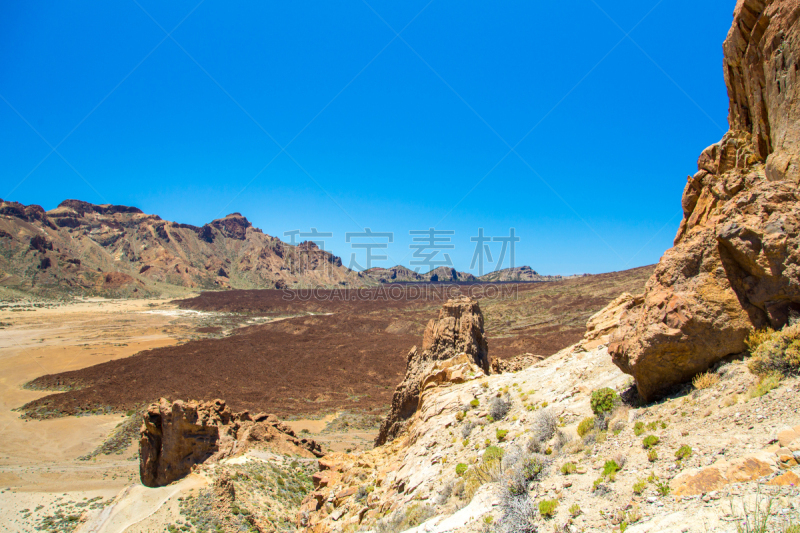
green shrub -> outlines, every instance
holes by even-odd
[[[617,392],[610,388],[606,387],[593,391],[590,402],[591,408],[595,415],[611,411],[619,399]]]
[[[641,479],[634,483],[633,488],[633,492],[638,495],[640,495],[645,489],[647,485],[647,484],[646,480]]]
[[[406,510],[405,515],[399,529],[401,531],[415,527],[421,524],[431,517],[435,514],[435,509],[429,505],[424,505],[417,503]]]
[[[616,473],[620,468],[617,462],[613,460],[609,460],[604,463],[602,474],[604,476],[609,476]]]
[[[641,421],[637,421],[634,425],[634,433],[636,436],[640,436],[644,431],[645,430],[645,426],[643,422]]]
[[[663,496],[667,496],[670,492],[670,487],[668,481],[657,481],[656,484],[656,488],[659,494]]]
[[[644,448],[649,449],[657,445],[660,441],[658,437],[654,435],[648,435],[642,440]]]
[[[568,475],[573,474],[576,472],[577,468],[575,464],[571,462],[566,462],[568,463],[563,464],[560,470],[560,472],[564,475]]]
[[[496,432],[496,438],[500,441],[502,442],[505,438],[508,433],[508,431],[507,430],[497,429]]]
[[[783,375],[795,375],[800,373],[800,324],[795,324],[777,332],[768,329],[752,332],[746,343],[752,356],[748,364],[751,371],[760,376],[777,373]]]
[[[488,446],[484,452],[483,457],[483,463],[489,463],[495,461],[499,461],[503,458],[504,453],[502,449],[496,446]]]
[[[682,460],[691,456],[693,451],[691,447],[687,445],[683,445],[676,451],[675,455],[677,460]]]
[[[595,417],[587,417],[582,420],[579,424],[577,428],[577,432],[580,437],[583,437],[593,429],[595,424]]]
[[[647,457],[649,462],[654,462],[658,459],[658,455],[656,450],[651,448],[648,452]]]
[[[469,439],[465,439],[462,441],[462,445],[465,447],[467,447],[469,444]]]
[[[486,418],[489,423],[493,423],[495,420],[491,415],[487,415]]]
[[[576,503],[570,506],[568,510],[570,514],[573,518],[578,516],[581,512],[580,506]]]
[[[758,383],[748,391],[750,398],[754,398],[763,396],[779,386],[782,376],[780,373],[775,372],[770,374],[764,375],[760,378]]]
[[[478,399],[473,399],[470,403],[471,406],[475,408],[476,407],[478,407],[480,403]]]
[[[555,513],[555,510],[558,504],[558,500],[541,500],[538,505],[540,515],[544,518],[548,519],[553,517]]]
[[[593,486],[592,491],[597,490],[598,486],[602,484],[605,480],[603,477],[598,477],[600,478],[595,479],[593,483]]]
[[[468,465],[464,463],[461,463],[457,464],[455,469],[456,473],[458,476],[462,476],[467,470],[468,469]]]

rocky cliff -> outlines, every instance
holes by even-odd
[[[43,294],[97,294],[107,296],[144,296],[160,294],[176,287],[193,289],[234,288],[284,288],[297,283],[323,286],[360,285],[364,283],[355,273],[342,266],[341,259],[320,249],[312,241],[293,246],[264,233],[237,212],[200,227],[166,221],[155,215],[149,215],[134,207],[109,205],[95,205],[76,200],[66,200],[55,209],[46,212],[41,207],[0,200],[0,286]]]
[[[662,258],[642,295],[616,302],[624,308],[606,311],[605,315],[619,314],[620,326],[609,335],[609,352],[619,368],[635,377],[639,392],[647,400],[657,397],[677,383],[684,382],[726,356],[745,351],[744,341],[751,329],[767,326],[778,327],[785,325],[792,314],[800,310],[800,190],[800,110],[798,106],[800,51],[800,0],[738,0],[734,13],[734,20],[724,44],[724,74],[730,101],[728,131],[720,142],[705,149],[698,160],[698,172],[689,178],[682,197],[683,217],[673,246]]]
[[[244,452],[252,445],[257,443],[268,446],[274,452],[308,457],[322,456],[320,447],[312,440],[298,439],[292,430],[272,415],[261,414],[252,416],[247,411],[234,414],[222,399],[211,402],[177,401],[171,403],[162,398],[159,402],[151,405],[144,414],[139,444],[140,476],[143,485],[151,487],[164,486],[188,474],[196,464],[212,462]]]
[[[463,361],[457,362],[474,365],[479,372],[490,374],[490,362],[488,352],[488,344],[484,336],[483,316],[478,303],[474,300],[465,297],[460,299],[448,301],[440,311],[438,319],[429,321],[423,336],[422,351],[418,350],[416,346],[409,352],[405,377],[397,387],[393,396],[390,411],[382,424],[375,445],[381,445],[398,437],[406,428],[408,422],[418,409],[421,393],[425,387],[423,380],[434,368],[436,363],[450,359],[460,354],[464,355]],[[446,368],[438,369],[446,372]]]

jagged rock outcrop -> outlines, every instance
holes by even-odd
[[[423,336],[422,351],[418,350],[416,346],[409,352],[405,377],[395,390],[389,414],[383,422],[375,442],[376,447],[396,438],[406,429],[407,422],[417,410],[420,398],[421,381],[426,378],[437,361],[443,361],[465,353],[469,362],[488,375],[490,371],[490,361],[488,353],[488,344],[484,336],[483,316],[477,301],[464,297],[446,302],[440,311],[438,319],[429,321]]]
[[[682,199],[684,214],[673,248],[665,253],[646,287],[645,294],[632,306],[629,301],[616,303],[623,306],[619,327],[610,336],[609,351],[616,366],[635,377],[640,394],[649,401],[730,354],[745,351],[744,340],[752,328],[784,326],[792,312],[800,309],[800,212],[798,184],[800,177],[800,129],[798,100],[800,57],[800,0],[739,0],[735,8],[733,25],[724,43],[724,73],[730,101],[729,130],[720,142],[704,150],[698,161],[698,172],[689,178]]]
[[[319,457],[323,455],[320,446],[312,440],[297,438],[292,430],[273,415],[260,414],[251,416],[248,412],[233,413],[224,401],[218,399],[211,402],[180,401],[170,402],[162,398],[159,402],[150,405],[144,414],[139,443],[140,467],[140,479],[145,486],[154,487],[166,485],[188,474],[194,465],[208,461],[216,461],[245,451],[255,443],[260,443],[279,453],[295,454],[305,457]]]

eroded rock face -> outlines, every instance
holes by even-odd
[[[620,326],[609,335],[609,352],[618,368],[634,376],[640,393],[647,401],[659,396],[672,386],[685,381],[726,356],[744,351],[744,340],[751,329],[765,326],[780,327],[786,324],[791,311],[800,310],[800,210],[797,199],[800,179],[800,133],[797,72],[800,61],[800,0],[738,0],[733,25],[724,44],[725,79],[730,99],[729,131],[720,142],[704,150],[698,161],[698,172],[688,180],[682,199],[684,215],[673,248],[666,252],[646,286],[645,295],[612,303],[604,316],[620,315]]]
[[[383,422],[376,443],[376,447],[394,439],[404,431],[410,418],[417,410],[420,397],[420,382],[429,375],[434,363],[452,358],[460,354],[466,354],[468,361],[487,375],[490,371],[490,362],[487,342],[484,336],[483,316],[477,301],[465,297],[459,299],[449,300],[440,311],[438,319],[429,321],[423,336],[422,351],[413,346],[408,355],[406,375],[395,391],[389,413]]]
[[[297,438],[292,430],[273,415],[262,414],[251,416],[248,412],[234,413],[219,399],[210,402],[180,401],[170,402],[163,398],[151,405],[144,414],[139,443],[140,465],[140,477],[143,484],[150,487],[164,486],[188,474],[194,465],[208,461],[216,461],[245,451],[255,443],[261,443],[278,453],[294,454],[306,457],[322,457],[321,447],[312,440]]]

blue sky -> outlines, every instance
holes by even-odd
[[[137,206],[164,219],[199,225],[236,210],[272,236],[295,229],[333,232],[325,245],[348,262],[353,251],[344,234],[366,228],[396,235],[381,266],[412,261],[409,230],[453,230],[451,259],[456,269],[469,270],[479,227],[492,237],[517,233],[516,262],[548,274],[597,273],[654,263],[671,244],[680,220],[680,194],[702,148],[719,140],[726,129],[727,98],[722,76],[722,42],[730,25],[734,2],[576,0],[572,3],[415,1],[269,2],[102,2],[3,2],[0,38],[0,122],[1,198],[52,209],[65,198]]]

